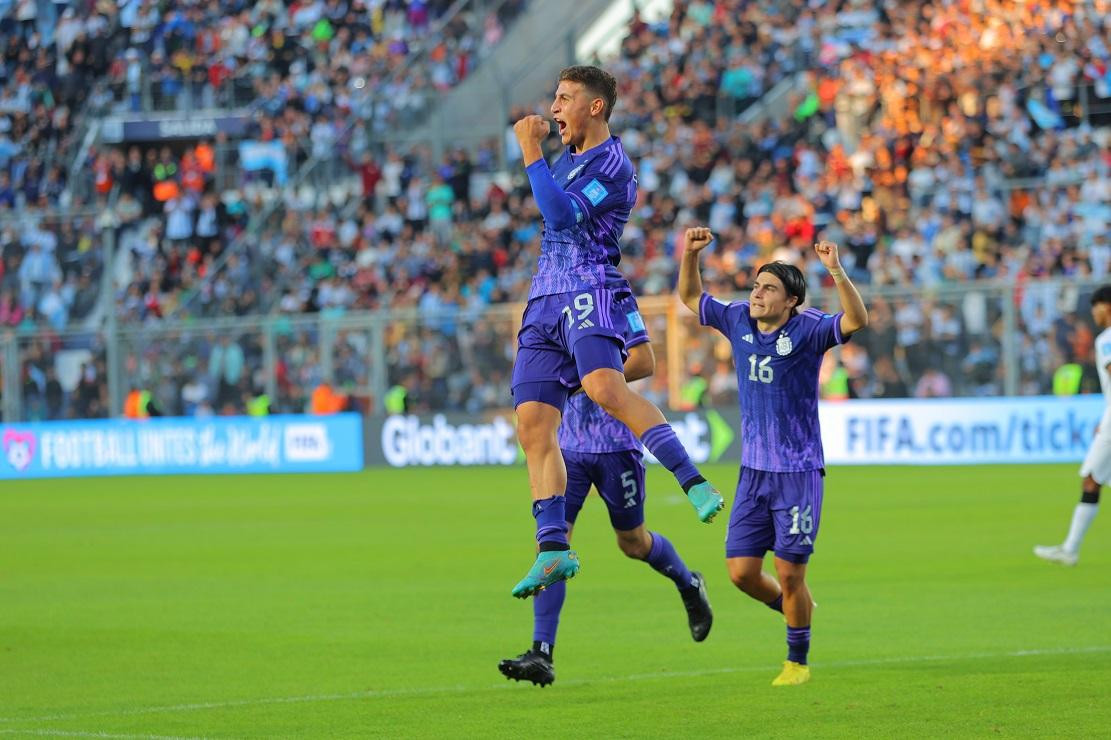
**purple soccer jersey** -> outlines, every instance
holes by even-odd
[[[603,410],[583,392],[569,397],[564,410],[562,422],[558,432],[558,440],[561,450],[586,453],[606,453],[633,450],[640,451],[643,445],[630,430]],[[623,336],[626,350],[650,341],[635,298],[630,295],[618,303],[616,313],[624,322]]]
[[[634,167],[623,149],[619,137],[613,136],[610,140],[581,154],[566,149],[551,168],[552,178],[570,197],[577,222],[573,226],[558,231],[545,224],[541,241],[541,253],[528,298],[606,287],[612,289],[624,281],[616,267],[620,260],[619,240],[636,199],[637,187]]]
[[[705,293],[700,300],[700,321],[704,325],[716,328],[730,340],[736,365],[742,426],[742,467],[771,472],[799,472],[823,469],[824,461],[818,414],[818,375],[823,353],[843,341],[840,330],[840,313],[831,316],[811,307],[792,317],[779,330],[766,335],[759,332],[750,314],[748,300],[725,304]]]

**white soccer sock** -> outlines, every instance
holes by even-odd
[[[1098,510],[1098,504],[1090,503],[1079,503],[1075,508],[1068,535],[1062,548],[1069,553],[1077,553],[1085,535],[1093,520]]]

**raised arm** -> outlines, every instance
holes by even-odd
[[[681,300],[695,315],[699,314],[699,306],[703,290],[700,272],[700,253],[713,239],[710,229],[706,227],[695,227],[686,230],[684,237],[684,250],[681,258],[677,290]]]
[[[573,202],[570,197],[556,182],[543,155],[540,144],[550,131],[549,122],[539,115],[529,115],[518,121],[514,126],[514,131],[522,152],[522,158],[535,200],[546,224],[557,231],[568,228],[576,224],[576,215]]]
[[[842,336],[847,336],[868,325],[868,313],[861,296],[845,272],[839,260],[838,246],[831,241],[823,240],[814,246],[819,259],[829,272],[836,286],[840,304],[843,314],[840,320],[840,328]]]

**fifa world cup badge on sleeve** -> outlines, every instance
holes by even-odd
[[[596,179],[594,179],[582,189],[582,193],[594,206],[598,206],[605,198],[608,194],[607,189]]]

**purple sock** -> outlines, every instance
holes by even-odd
[[[765,603],[767,606],[773,610],[783,614],[783,598],[782,593],[773,600]]]
[[[807,658],[809,647],[811,630],[809,626],[796,628],[787,626],[788,660],[803,665],[807,664]]]
[[[566,581],[558,581],[535,595],[533,599],[534,615],[534,628],[533,641],[540,644],[539,650],[550,657],[552,653],[562,607],[565,599],[566,589]],[[548,646],[547,650],[542,649],[544,644]]]
[[[688,588],[694,585],[692,575],[668,539],[659,533],[651,532],[652,543],[651,548],[645,560],[653,569],[673,580],[679,589]]]
[[[691,481],[700,482],[701,477],[698,470],[691,461],[687,453],[670,425],[665,423],[658,425],[647,430],[641,439],[646,448],[673,474],[685,490],[689,489]]]
[[[536,520],[536,539],[539,544],[549,543],[555,545],[562,545],[563,549],[567,549],[568,542],[565,509],[565,498],[562,494],[533,502],[533,515]]]

